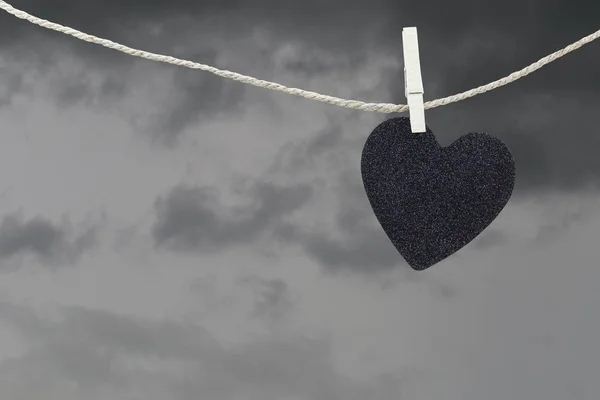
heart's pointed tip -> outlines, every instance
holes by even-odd
[[[422,267],[410,266],[412,270],[418,272],[422,272],[430,268],[431,267]]]
[[[420,272],[424,271],[434,266],[436,264],[426,265],[413,265],[409,264],[410,268],[415,271]]]

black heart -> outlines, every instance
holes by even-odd
[[[470,133],[461,137],[447,147],[441,147],[429,127],[425,133],[412,133],[408,117],[390,119],[377,126],[367,139],[362,154],[361,167],[363,183],[372,208],[383,229],[400,254],[414,270],[424,270],[455,253],[474,239],[491,224],[505,206],[512,195],[515,179],[515,165],[510,150],[502,141],[484,133]]]

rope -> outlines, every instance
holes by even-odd
[[[26,20],[38,26],[72,36],[78,39],[96,44],[134,56],[156,61],[190,68],[203,70],[224,78],[259,87],[282,92],[329,104],[356,110],[384,113],[398,113],[408,111],[408,105],[385,103],[367,103],[360,101],[343,99],[297,88],[292,88],[276,83],[257,79],[252,77],[202,64],[169,56],[152,53],[128,47],[124,45],[90,35],[69,27],[64,26],[36,17],[14,7],[4,1],[0,0],[0,8],[20,19]],[[530,65],[503,78],[479,87],[451,96],[430,101],[424,103],[424,109],[430,109],[467,99],[513,82],[537,70],[559,58],[599,38],[600,30],[599,30],[545,57]]]

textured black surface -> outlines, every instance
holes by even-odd
[[[426,133],[412,133],[408,117],[390,119],[377,126],[366,141],[362,155],[361,168],[364,187],[376,217],[391,241],[402,256],[414,270],[423,270],[441,261],[464,247],[483,231],[498,215],[511,197],[515,179],[515,167],[513,158],[507,146],[498,139],[484,133],[470,133],[461,137],[448,147],[441,147],[428,127]]]

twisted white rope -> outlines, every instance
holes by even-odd
[[[343,99],[300,89],[287,87],[277,83],[261,80],[226,70],[220,70],[214,67],[169,56],[152,53],[132,48],[104,39],[93,36],[74,29],[39,18],[17,9],[4,1],[0,0],[0,8],[16,17],[48,29],[60,32],[74,37],[81,40],[101,45],[130,55],[161,62],[182,66],[193,69],[199,69],[210,72],[218,76],[263,88],[274,90],[342,107],[358,110],[385,113],[396,113],[408,111],[408,105],[385,103],[367,103],[360,101]],[[587,44],[600,37],[600,29],[570,45],[545,57],[530,65],[503,78],[479,87],[457,94],[424,103],[424,108],[429,109],[460,101],[511,83],[539,69],[553,61]]]

